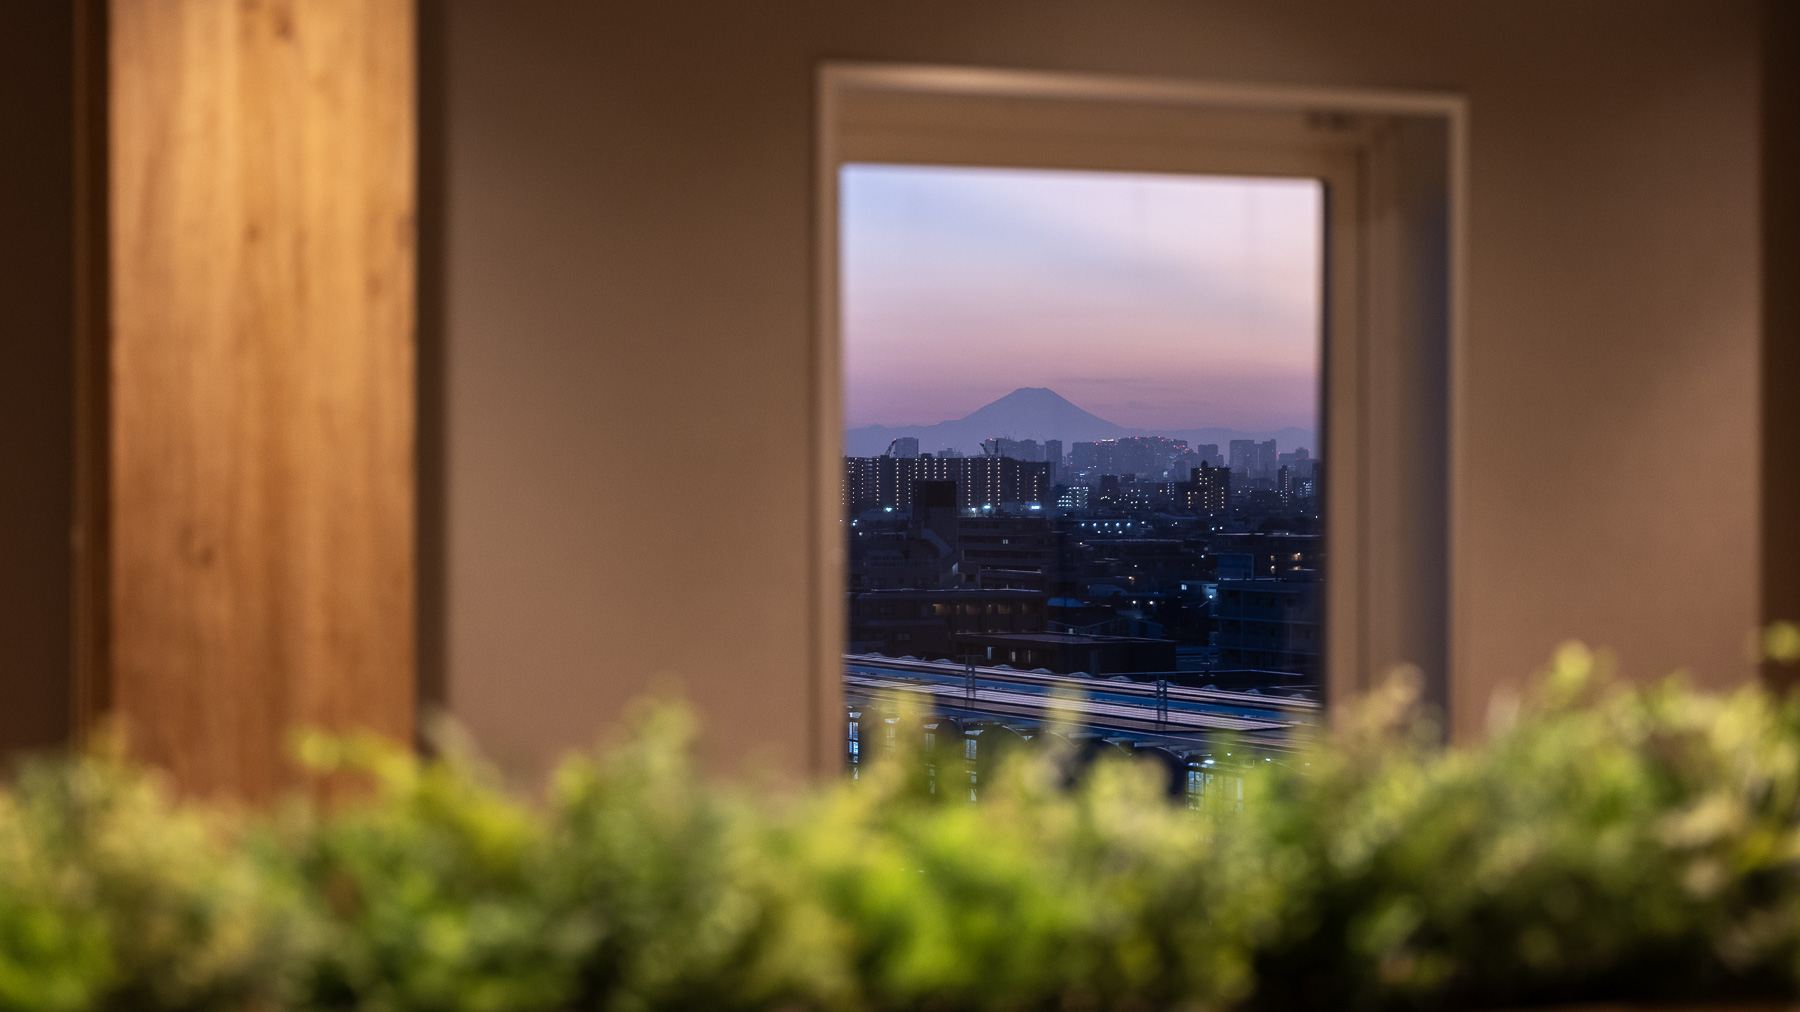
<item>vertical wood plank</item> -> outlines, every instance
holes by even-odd
[[[1761,202],[1762,206],[1762,294],[1761,395],[1761,622],[1800,621],[1800,527],[1793,522],[1800,508],[1800,399],[1793,395],[1800,382],[1800,198],[1792,185],[1800,173],[1800,140],[1795,137],[1793,124],[1800,120],[1800,68],[1793,56],[1800,52],[1800,7],[1783,0],[1765,0],[1762,6],[1763,41]],[[1768,662],[1763,671],[1769,684],[1788,691],[1800,684],[1800,667]]]
[[[71,44],[77,24],[67,3],[7,5],[0,28],[0,136],[6,137],[0,165],[0,306],[6,307],[0,327],[0,764],[7,764],[17,753],[54,746],[68,736],[71,675],[68,645],[71,634],[70,539],[73,358],[69,341],[75,295],[73,229],[77,200],[73,182],[76,102]]]
[[[413,597],[414,51],[411,0],[111,0],[112,581],[111,704],[140,756],[167,767],[191,793],[264,797],[291,780],[287,743],[295,727],[368,728],[405,741],[411,731],[414,692]]]
[[[76,0],[72,10],[75,29],[75,194],[74,437],[73,680],[71,724],[78,741],[93,731],[96,720],[110,709],[112,684],[110,604],[111,454],[111,349],[108,122],[110,64],[108,0]]]

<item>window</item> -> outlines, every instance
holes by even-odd
[[[1359,691],[1392,662],[1418,663],[1444,701],[1452,651],[1449,520],[1456,161],[1463,113],[1454,97],[1300,91],[941,68],[834,65],[821,75],[819,424],[821,431],[820,725],[899,686],[928,695],[940,735],[960,720],[969,735],[1000,723],[1025,736],[1044,731],[1017,702],[1080,682],[1096,702],[1087,729],[1195,764],[1218,729],[1276,736],[1294,721],[1316,719],[1321,702]],[[940,596],[947,612],[1009,619],[909,630],[903,664],[897,630],[857,621],[843,594]],[[908,562],[882,589],[866,574],[895,555]],[[842,743],[820,742],[821,766],[843,763]],[[1034,670],[991,670],[997,656]],[[1016,705],[983,707],[984,691]]]

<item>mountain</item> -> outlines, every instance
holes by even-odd
[[[951,447],[972,455],[979,453],[980,441],[998,436],[1016,439],[1062,439],[1066,454],[1073,443],[1131,436],[1158,436],[1187,440],[1190,446],[1216,442],[1223,450],[1231,439],[1276,439],[1281,453],[1302,445],[1317,452],[1317,442],[1312,431],[1294,427],[1268,432],[1246,431],[1216,427],[1175,430],[1152,430],[1125,428],[1088,412],[1047,388],[1019,388],[959,419],[918,426],[865,426],[845,431],[845,455],[872,457],[884,453],[893,439],[905,436],[918,437],[922,454]]]
[[[869,426],[845,431],[846,455],[873,456],[883,453],[894,437],[917,436],[922,453],[950,447],[975,455],[982,440],[998,436],[1017,439],[1063,439],[1066,443],[1115,438],[1130,431],[1090,413],[1047,388],[1019,388],[961,418],[923,426]]]

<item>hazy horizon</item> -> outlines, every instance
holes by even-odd
[[[1088,410],[1087,406],[1050,387],[1033,388],[1026,385],[1013,388],[957,414],[940,419],[897,422],[868,422],[856,425],[846,419],[845,429],[874,427],[885,428],[917,428],[961,420],[1002,399],[1021,390],[1032,389],[1046,389],[1068,400],[1077,407]],[[1098,411],[1090,412],[1124,428],[1141,429],[1148,431],[1170,431],[1206,428],[1235,428],[1247,431],[1272,431],[1276,429],[1298,428],[1312,430],[1313,424],[1292,423],[1274,426],[1262,426],[1252,427],[1214,422],[1172,425],[1131,426],[1120,423]],[[994,433],[1003,436],[1008,433]]]
[[[1045,387],[1120,427],[1163,430],[1221,427],[1249,430],[1317,429],[1322,187],[1314,180],[852,164],[842,169],[842,273],[846,427],[930,425],[963,417],[1021,387]]]
[[[912,436],[920,439],[919,451],[930,455],[942,450],[954,450],[970,455],[979,453],[981,442],[994,437],[1060,441],[1068,448],[1082,442],[1152,434],[1186,440],[1195,445],[1241,439],[1274,439],[1283,453],[1303,446],[1317,453],[1319,446],[1314,430],[1293,426],[1270,430],[1250,430],[1222,427],[1193,427],[1173,429],[1141,429],[1122,426],[1082,408],[1050,388],[1020,388],[961,417],[930,424],[846,427],[844,448],[847,456],[874,456],[884,453],[893,437]]]
[[[845,425],[846,430],[870,428],[893,429],[911,429],[926,428],[964,420],[990,407],[1006,401],[1015,395],[1034,390],[1046,390],[1085,412],[1087,407],[1071,399],[1063,396],[1061,392],[1047,387],[1018,387],[995,399],[976,406],[958,415],[933,422],[881,423],[869,423],[865,425]],[[1178,431],[1198,429],[1244,428],[1239,426],[1216,425],[1140,426],[1120,426],[1120,428],[1138,431]],[[1284,425],[1273,428],[1312,430],[1308,425]],[[1118,423],[1095,412],[1088,412],[1108,422]],[[996,432],[990,434],[1011,438],[1013,433]],[[1246,429],[1243,431],[1265,431],[1260,429]]]

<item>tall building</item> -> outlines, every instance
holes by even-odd
[[[1186,441],[1154,436],[1134,436],[1105,441],[1101,445],[1111,444],[1114,457],[1109,472],[1122,474],[1129,473],[1144,476],[1159,477],[1170,468],[1175,460],[1189,450]]]
[[[884,456],[900,458],[915,458],[919,456],[919,440],[915,437],[898,437],[891,442]]]
[[[1263,580],[1257,581],[1220,580],[1214,606],[1218,629],[1213,635],[1213,645],[1219,648],[1220,668],[1306,673],[1316,672],[1321,644],[1318,585],[1312,582]]]
[[[964,487],[965,507],[996,506],[1009,503],[1047,503],[1051,492],[1046,464],[1006,458],[984,460],[977,458],[968,461]]]
[[[1276,475],[1276,471],[1278,467],[1278,448],[1276,440],[1271,439],[1257,444],[1256,459],[1256,473],[1252,476],[1263,479],[1273,479]]]
[[[1199,458],[1201,463],[1215,467],[1226,466],[1227,461],[1221,456],[1218,444],[1198,444],[1191,450],[1191,455]]]
[[[1233,472],[1246,479],[1256,478],[1254,465],[1257,455],[1257,443],[1253,440],[1244,439],[1242,440],[1231,440],[1228,445],[1229,455],[1228,466]]]
[[[1069,460],[1069,470],[1088,475],[1085,480],[1091,484],[1094,476],[1099,474],[1134,475],[1159,480],[1179,460],[1190,452],[1186,441],[1154,436],[1135,436],[1092,442],[1077,442],[1073,444]]]
[[[967,516],[959,518],[957,527],[958,571],[962,578],[977,587],[987,589],[1022,589],[1048,592],[1054,580],[1058,561],[1059,536],[1049,518],[1040,515],[1003,517]]]
[[[1292,472],[1289,466],[1283,465],[1276,470],[1275,489],[1279,502],[1284,509],[1292,508],[1296,500],[1296,489]]]
[[[855,457],[845,457],[842,500],[845,517],[851,517],[877,506],[877,498],[875,472],[875,458]]]
[[[873,509],[912,511],[914,483],[924,481],[956,482],[959,506],[964,508],[1002,505],[1012,503],[1048,503],[1050,487],[1046,463],[1022,461],[1011,457],[905,457],[885,456],[870,458],[845,457],[843,501],[847,516]]]
[[[1282,453],[1277,456],[1278,465],[1284,465],[1290,468],[1296,486],[1311,478],[1314,463],[1307,448],[1301,447],[1290,453]]]
[[[1043,444],[1043,460],[1047,465],[1048,479],[1053,486],[1062,482],[1064,465],[1063,452],[1063,444],[1061,440],[1046,440]]]
[[[1116,508],[1122,504],[1120,476],[1109,474],[1099,476],[1098,483],[1098,493],[1093,500],[1096,506],[1103,508]]]
[[[1191,480],[1188,491],[1188,508],[1196,512],[1209,511],[1224,511],[1230,508],[1230,491],[1231,469],[1223,467],[1203,465],[1190,471]]]

